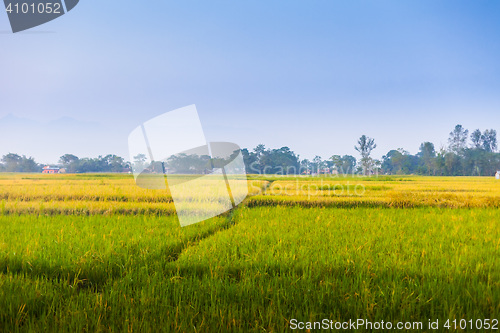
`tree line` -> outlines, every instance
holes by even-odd
[[[478,129],[471,133],[461,125],[457,125],[449,134],[448,145],[437,149],[432,142],[424,142],[420,145],[419,152],[413,155],[401,148],[391,150],[379,160],[372,158],[372,153],[377,147],[374,139],[364,135],[360,137],[354,148],[360,155],[359,162],[353,155],[333,155],[326,159],[316,155],[312,160],[302,159],[288,147],[270,149],[261,144],[250,150],[246,148],[241,150],[247,171],[252,174],[278,174],[285,175],[308,174],[356,174],[367,175],[376,174],[399,175],[412,174],[442,176],[490,176],[500,169],[500,155],[498,151],[497,132],[492,129],[482,131]],[[94,158],[80,158],[71,154],[66,154],[60,157],[58,166],[65,169],[69,173],[106,172],[130,172],[131,164],[121,157],[111,154]],[[0,159],[0,172],[41,172],[44,165],[38,163],[31,157],[10,153]],[[134,157],[133,163],[145,163],[146,157],[142,154]]]
[[[70,154],[66,154],[60,157],[58,167],[63,169],[68,173],[113,172],[125,172],[129,170],[130,164],[124,160],[124,158],[114,155],[99,156],[96,158],[78,158],[77,156]],[[42,172],[43,168],[46,164],[40,164],[35,161],[33,157],[28,157],[27,156],[10,153],[3,156],[0,161],[0,172]]]
[[[449,134],[448,145],[437,150],[433,143],[429,142],[422,143],[417,154],[413,155],[401,148],[391,150],[379,160],[371,157],[373,151],[377,146],[374,139],[362,134],[354,148],[360,155],[359,161],[351,155],[334,155],[324,161],[320,156],[316,156],[311,160],[306,159],[300,160],[298,156],[287,147],[276,149],[267,149],[261,144],[252,150],[242,149],[247,170],[251,173],[264,174],[352,174],[369,175],[373,174],[402,175],[414,174],[440,176],[492,176],[500,169],[500,155],[498,151],[497,132],[492,129],[482,132],[478,129],[471,133],[461,125],[457,125]]]
[[[497,134],[495,130],[486,130],[482,132],[478,129],[471,133],[460,125],[457,125],[449,135],[448,146],[437,150],[432,142],[425,142],[420,145],[419,151],[415,156],[402,149],[392,150],[381,159],[380,168],[383,173],[390,174],[414,174],[444,176],[490,176],[495,174],[500,168],[500,153],[497,152],[498,147],[497,138]]]

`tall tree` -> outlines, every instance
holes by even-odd
[[[313,160],[313,165],[315,170],[314,171],[318,174],[320,174],[323,162],[321,157],[317,155],[316,155]]]
[[[265,165],[264,165],[263,161],[263,157],[266,153],[266,149],[264,144],[258,144],[253,150],[256,156],[257,162],[258,160],[258,174],[263,173]]]
[[[22,159],[18,154],[10,153],[8,154],[3,156],[2,158],[2,162],[3,162],[5,166],[5,170],[8,172],[16,172],[18,171],[18,167]]]
[[[342,157],[339,155],[334,155],[330,157],[330,159],[332,162],[333,168],[339,173],[341,173],[342,163]]]
[[[264,153],[266,149],[264,144],[258,144],[253,150],[257,156],[257,158],[260,158],[263,153]]]
[[[497,134],[495,130],[491,129],[492,130],[485,130],[482,136],[481,137],[483,148],[488,152],[492,152],[496,151],[497,147]]]
[[[361,165],[362,171],[365,175],[370,173],[373,166],[373,161],[370,156],[372,151],[377,147],[373,138],[367,137],[366,135],[362,135],[358,141],[358,145],[354,148],[360,153],[361,157]]]
[[[482,147],[482,134],[480,130],[478,129],[477,129],[471,134],[472,148],[477,149],[483,148]]]
[[[113,172],[122,172],[125,166],[124,160],[123,158],[113,154],[109,154],[104,157],[104,161],[106,162],[106,169],[108,169]]]
[[[80,159],[76,156],[72,154],[66,154],[62,156],[61,156],[59,160],[59,163],[64,164],[62,165],[66,166],[74,162],[79,160]]]
[[[142,170],[148,166],[147,164],[146,166],[147,156],[144,154],[139,154],[133,157],[133,160],[132,164],[135,170]]]
[[[344,155],[342,158],[342,163],[341,170],[339,170],[339,172],[345,175],[348,174],[354,174],[357,162],[356,158],[350,155]]]
[[[450,135],[448,140],[449,146],[449,150],[457,154],[461,154],[466,147],[467,143],[468,134],[469,132],[460,125],[456,125],[454,129],[449,135]]]
[[[435,172],[435,161],[436,153],[435,148],[433,143],[429,142],[423,142],[420,147],[420,151],[418,155],[421,159],[421,165],[422,163],[424,169],[424,173],[430,175]]]

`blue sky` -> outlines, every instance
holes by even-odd
[[[0,13],[0,119],[8,114],[45,123],[64,117],[74,118],[86,126],[90,123],[96,125],[92,135],[63,139],[66,143],[74,141],[74,149],[81,157],[109,153],[127,154],[127,135],[137,125],[161,113],[196,103],[208,141],[233,141],[243,147],[252,147],[262,142],[270,147],[288,146],[303,157],[310,158],[317,154],[326,159],[333,154],[357,154],[352,147],[363,133],[374,137],[378,145],[374,155],[379,158],[390,149],[402,147],[415,154],[422,141],[433,141],[437,148],[446,142],[448,134],[458,122],[471,130],[500,127],[500,1],[155,1],[147,2],[82,0],[74,10],[58,19],[24,33],[11,34],[6,13]],[[14,141],[0,134],[0,154],[10,151],[33,156],[43,162],[53,162],[73,146],[53,144],[46,148],[32,144],[38,139],[28,131]]]

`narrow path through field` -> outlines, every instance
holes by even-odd
[[[189,241],[185,243],[180,244],[179,248],[171,252],[169,256],[168,262],[173,262],[177,261],[182,254],[186,249],[197,245],[201,241],[205,239],[209,238],[218,233],[229,229],[235,225],[234,214],[242,207],[249,207],[248,203],[249,203],[252,197],[249,196],[237,207],[228,212],[225,223],[220,225],[220,227],[208,231],[201,234],[194,239]],[[262,190],[262,194],[265,194],[267,190],[272,184],[275,180],[269,180]]]

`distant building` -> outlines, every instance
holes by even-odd
[[[60,168],[56,167],[44,166],[43,169],[42,173],[45,174],[56,174],[60,173]]]
[[[500,171],[497,171],[495,176],[497,180],[500,180]]]

